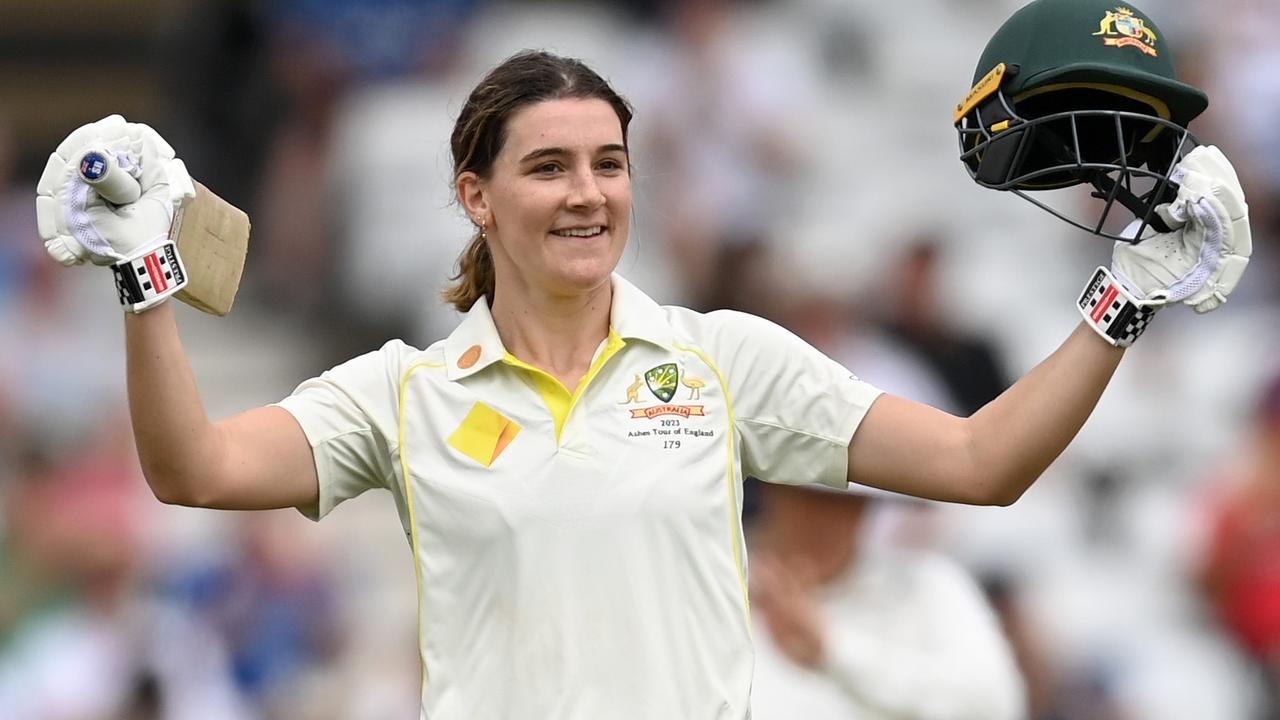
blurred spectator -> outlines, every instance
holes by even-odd
[[[786,290],[785,275],[779,272],[777,257],[766,237],[743,237],[712,249],[716,256],[713,260],[716,270],[701,293],[703,303],[707,310],[730,309],[770,318],[785,325],[791,320],[799,320],[803,313],[792,309],[797,303]]]
[[[883,390],[954,413],[956,402],[936,372],[912,349],[864,321],[858,309],[834,289],[812,284],[802,285],[780,270],[776,250],[763,239],[722,247],[717,265],[719,281],[713,284],[709,307],[744,311],[768,318],[795,333],[864,380]],[[744,518],[751,519],[760,504],[759,482],[744,485]]]
[[[339,211],[353,181],[345,175],[365,168],[351,165],[336,134],[350,93],[378,84],[419,78],[430,79],[454,70],[466,23],[484,3],[480,0],[288,0],[275,4],[272,17],[273,69],[284,89],[288,111],[268,155],[261,188],[265,211],[260,224],[268,239],[265,280],[261,288],[267,297],[279,297],[305,310],[323,309],[332,321],[350,319],[352,331],[366,324],[389,333],[376,338],[379,343],[389,336],[404,336],[404,326],[381,321],[385,315],[363,311],[359,292],[343,297],[332,290],[348,286],[349,276],[371,256],[384,274],[394,253],[381,254],[360,242],[364,237],[342,237],[342,231],[353,227]],[[405,244],[416,225],[412,222],[398,227],[385,239]],[[396,176],[404,189],[419,190],[423,176]],[[393,205],[422,212],[416,197]],[[408,297],[398,295],[402,307],[388,314],[405,313]],[[425,212],[438,213],[441,208],[431,207]]]
[[[780,322],[840,363],[862,379],[885,391],[953,413],[958,411],[957,401],[941,375],[928,363],[928,359],[909,345],[867,322],[864,313],[832,291],[818,288],[791,291],[786,302],[780,304],[786,311]]]
[[[24,309],[23,298],[40,279],[48,276],[53,268],[45,256],[36,231],[33,194],[34,188],[20,181],[17,173],[16,140],[4,115],[0,113],[0,428],[2,430],[6,395],[5,384],[12,381],[8,363],[17,363],[17,344],[5,341],[6,329],[15,325]]]
[[[987,573],[981,577],[981,587],[997,618],[1004,634],[1009,643],[1024,684],[1026,695],[1026,720],[1054,720],[1059,717],[1055,711],[1057,674],[1035,625],[1028,617],[1014,577],[1000,573]]]
[[[1253,429],[1231,467],[1215,480],[1219,494],[1210,511],[1211,528],[1200,574],[1201,586],[1219,620],[1256,668],[1269,692],[1265,711],[1260,717],[1269,720],[1280,718],[1280,374],[1264,390],[1257,405]]]
[[[282,514],[246,515],[223,563],[209,567],[182,555],[164,594],[151,590],[147,567],[156,563],[146,544],[146,511],[156,508],[138,476],[126,422],[100,423],[100,438],[81,452],[68,455],[66,447],[34,436],[26,438],[17,475],[6,493],[0,530],[0,716],[6,720],[245,720],[249,718],[335,718],[301,710],[314,705],[298,695],[325,665],[334,662],[339,646],[332,582],[321,572],[314,545],[298,541]]]
[[[335,662],[340,649],[333,580],[322,565],[314,543],[299,539],[297,523],[306,522],[285,512],[248,514],[237,520],[236,544],[208,562],[192,562],[188,559],[175,565],[164,583],[165,603],[175,611],[187,615],[217,638],[216,643],[225,649],[231,679],[238,692],[254,707],[262,708],[270,718],[298,718],[301,690],[324,665]]]
[[[6,720],[79,720],[83,718],[109,718],[134,700],[132,693],[149,671],[139,664],[135,646],[141,638],[137,606],[131,599],[139,581],[141,526],[138,484],[129,456],[127,423],[103,423],[97,440],[81,453],[70,456],[52,453],[33,436],[6,507],[8,542],[0,549],[6,580],[0,587],[0,707]]]
[[[209,185],[232,201],[241,198],[254,221],[253,260],[246,266],[245,293],[278,310],[301,311],[303,321],[319,321],[317,313],[328,315],[325,322],[352,320],[353,329],[370,320],[379,331],[389,326],[333,287],[345,288],[351,271],[342,241],[347,218],[342,211],[350,158],[335,137],[349,94],[385,83],[438,75],[452,67],[466,35],[459,30],[485,3],[481,0],[286,0],[267,4],[237,0],[227,3],[193,4],[174,25],[167,53],[176,59],[170,77],[180,129],[174,144],[180,144],[184,133],[196,141],[185,156],[197,178],[227,181],[226,186]],[[405,188],[415,188],[422,177],[404,181]],[[402,241],[405,225],[388,238]],[[385,256],[378,256],[379,266],[386,268]],[[360,257],[375,254],[363,248]]]
[[[451,63],[462,36],[457,30],[484,4],[484,0],[280,0],[270,5],[275,23],[285,28],[291,45],[320,37],[360,81],[375,81],[422,73],[430,74]]]
[[[422,34],[425,39],[413,45],[417,52],[351,86],[334,108],[323,182],[327,218],[336,243],[330,271],[324,283],[332,322],[342,322],[343,346],[335,351],[345,357],[396,336],[424,346],[445,335],[457,323],[457,313],[440,301],[439,294],[454,271],[454,262],[470,231],[463,214],[455,209],[449,138],[452,118],[468,90],[467,42],[473,22],[488,3],[483,0],[436,0],[411,4],[417,8],[397,21],[407,25],[400,34]]]
[[[54,472],[54,459],[48,449],[35,441],[34,436],[22,435],[13,444],[6,473],[0,486],[0,576],[5,580],[0,585],[0,654],[5,646],[4,639],[14,637],[19,625],[39,608],[52,603],[58,592],[57,584],[47,575],[57,567],[50,566],[43,557],[47,543],[40,537],[42,513],[38,507],[40,482]]]
[[[637,122],[637,164],[641,186],[649,188],[654,208],[639,208],[654,214],[672,270],[679,275],[691,306],[705,309],[718,300],[716,286],[725,281],[719,261],[737,245],[749,245],[762,237],[785,237],[787,213],[794,207],[800,160],[798,134],[789,114],[777,112],[783,106],[797,111],[816,94],[807,82],[813,75],[798,68],[799,57],[783,55],[765,43],[752,43],[739,23],[743,3],[730,0],[695,0],[665,4],[655,42],[639,48],[628,84],[633,102],[647,111]]]
[[[19,182],[16,171],[15,139],[4,116],[0,114],[0,310],[9,308],[14,297],[18,295],[30,272],[35,269],[35,260],[39,250],[32,206],[32,189]]]
[[[155,67],[167,102],[167,121],[148,119],[174,146],[196,178],[257,220],[263,205],[255,190],[277,129],[289,110],[280,73],[272,70],[270,4],[253,0],[224,0],[219,2],[177,3],[165,14],[157,52],[165,60]]]
[[[1029,615],[1026,601],[1022,594],[1024,582],[1012,575],[1000,572],[985,573],[981,580],[983,590],[998,618],[1001,627],[1010,644],[1026,688],[1026,720],[1126,720],[1131,717],[1120,708],[1114,678],[1103,664],[1095,663],[1078,672],[1068,672],[1057,664],[1043,634]]]
[[[1024,710],[1023,686],[1012,653],[977,583],[953,562],[940,554],[871,543],[863,528],[873,501],[867,496],[805,487],[762,484],[763,509],[750,534],[751,585],[757,654],[753,699],[753,718],[944,720],[1021,720]]]
[[[400,337],[426,345],[444,335],[458,322],[456,313],[440,301],[439,294],[454,271],[454,262],[469,233],[463,214],[453,206],[452,169],[448,139],[452,119],[442,108],[456,106],[466,91],[458,66],[442,62],[433,73],[356,89],[347,95],[336,110],[325,185],[331,194],[330,219],[335,221],[338,245],[334,250],[341,270],[324,288],[342,311],[333,319],[346,322],[347,348],[376,346],[389,337]]]
[[[991,339],[967,333],[957,328],[944,314],[939,283],[940,248],[937,239],[926,236],[917,238],[909,244],[899,265],[888,273],[888,286],[876,307],[883,314],[881,320],[886,330],[899,341],[918,353],[943,381],[954,398],[958,415],[969,416],[998,395],[1011,384],[1002,367],[997,348]]]
[[[333,268],[336,233],[329,195],[324,182],[330,161],[329,150],[334,111],[354,80],[354,58],[348,55],[335,26],[322,21],[325,17],[300,1],[279,3],[268,21],[269,70],[284,99],[262,159],[262,171],[256,187],[261,207],[255,219],[256,262],[252,263],[254,288],[264,301],[278,308],[301,310],[309,317],[326,308],[326,283]]]
[[[10,384],[15,381],[14,370],[21,361],[15,336],[12,340],[7,329],[17,324],[18,315],[23,309],[20,301],[32,279],[42,269],[48,269],[37,239],[30,189],[21,185],[16,172],[15,140],[4,116],[0,113],[0,504],[3,504],[5,487],[11,464],[17,462],[18,441],[22,433],[16,414],[14,391]],[[5,528],[0,523],[0,539]]]

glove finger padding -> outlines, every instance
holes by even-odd
[[[81,126],[67,136],[49,158],[37,186],[37,227],[50,255],[64,266],[78,264],[88,259],[102,265],[120,258],[94,225],[94,217],[103,211],[105,204],[94,189],[79,176],[79,158],[90,148],[102,150],[116,157],[123,167],[136,167],[136,156],[131,156],[126,122],[121,115],[112,115],[98,121]]]
[[[66,159],[56,153],[50,156],[38,187],[37,206],[37,227],[50,255],[63,264],[71,265],[90,260],[98,264],[107,264],[124,258],[103,235],[99,227],[113,210],[93,187],[80,177],[78,159]],[[102,148],[108,152],[123,154],[128,151],[116,150],[117,143],[112,143],[106,148],[99,142],[89,147]]]
[[[1185,173],[1178,196],[1189,201],[1185,205],[1191,222],[1203,226],[1206,245],[1215,245],[1216,258],[1206,258],[1206,263],[1212,260],[1212,268],[1201,288],[1181,300],[1199,313],[1206,313],[1224,304],[1244,273],[1252,252],[1252,242],[1247,203],[1236,173],[1224,154],[1215,146],[1204,146],[1189,154],[1179,166]]]
[[[1182,299],[1183,303],[1189,305],[1198,313],[1207,313],[1225,303],[1242,276],[1248,264],[1251,251],[1251,236],[1247,214],[1234,220],[1217,195],[1209,195],[1188,206],[1193,217],[1190,224],[1202,226],[1205,238],[1205,247],[1215,247],[1216,253],[1212,266],[1199,288]]]
[[[167,198],[176,208],[195,197],[195,187],[182,161],[176,158],[174,149],[150,126],[140,123],[129,123],[126,131],[131,141],[131,146],[142,160],[138,180],[144,194],[161,184],[167,187]]]
[[[104,140],[109,141],[125,138],[127,122],[120,114],[114,114],[98,121],[84,125],[74,131],[60,143],[54,153],[65,159],[70,159],[78,156],[83,149]]]
[[[1235,171],[1222,153],[1214,146],[1201,146],[1189,153],[1174,171],[1173,177],[1180,185],[1176,200],[1158,210],[1178,229],[1148,235],[1137,244],[1117,243],[1113,256],[1113,274],[1135,297],[1160,304],[1183,302],[1203,314],[1223,304],[1242,276],[1252,249],[1246,202]]]
[[[1243,216],[1248,211],[1244,201],[1244,194],[1235,170],[1223,153],[1215,146],[1200,146],[1189,153],[1175,168],[1172,179],[1190,193],[1214,192],[1224,204],[1232,218]],[[1185,181],[1178,176],[1184,174],[1188,177]]]
[[[99,121],[81,126],[63,140],[49,158],[37,186],[37,228],[50,255],[62,265],[75,265],[111,249],[87,219],[87,208],[96,198],[96,192],[79,177],[78,158],[87,148],[94,147],[120,157],[128,154],[128,142],[124,135],[126,123],[122,116],[113,115]]]
[[[112,264],[136,257],[166,238],[175,210],[195,195],[194,185],[182,162],[174,157],[173,148],[147,125],[128,123],[118,114],[74,130],[51,156],[37,186],[37,226],[48,252],[60,264],[73,265],[89,260],[100,265]],[[138,180],[141,196],[136,201],[122,205],[109,204],[80,175],[79,160],[89,148],[102,150],[115,157],[118,164]]]
[[[1248,227],[1248,208],[1243,190],[1234,169],[1223,153],[1215,146],[1203,146],[1188,154],[1174,171],[1174,178],[1180,185],[1178,201],[1194,201],[1211,195],[1221,206],[1219,213],[1232,226],[1223,237],[1222,249],[1224,256],[1233,254],[1248,258],[1252,252],[1251,234]]]

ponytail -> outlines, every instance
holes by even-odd
[[[495,274],[494,263],[485,232],[481,230],[472,237],[470,243],[458,258],[456,274],[451,277],[454,282],[442,292],[442,298],[461,312],[467,312],[478,300],[488,297],[491,301],[495,285]]]

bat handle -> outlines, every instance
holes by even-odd
[[[141,194],[141,188],[137,180],[126,170],[120,166],[113,152],[108,149],[95,149],[87,150],[82,156],[79,165],[79,175],[85,182],[93,187],[104,200],[119,205],[130,203],[138,199]]]

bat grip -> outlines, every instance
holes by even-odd
[[[114,153],[108,149],[94,149],[87,150],[82,156],[79,165],[79,175],[88,184],[93,187],[104,200],[117,205],[131,203],[140,197],[141,189],[137,180],[128,171],[121,167]]]

